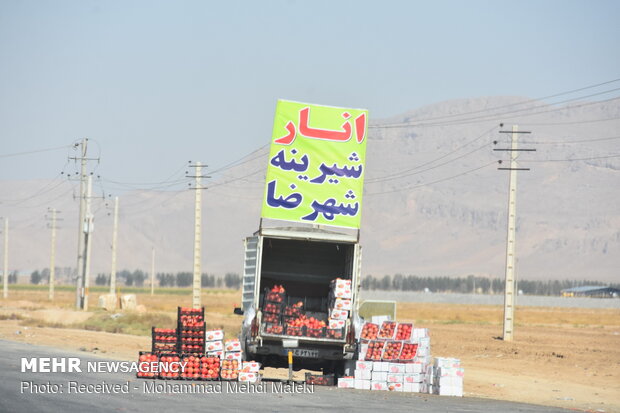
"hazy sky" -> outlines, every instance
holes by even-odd
[[[163,181],[190,160],[202,161],[214,167],[222,166],[269,142],[276,99],[281,98],[328,105],[368,108],[372,119],[392,116],[420,106],[456,98],[502,95],[538,97],[620,78],[620,1],[322,1],[36,1],[0,0],[0,180],[53,178],[66,166],[66,149],[22,156],[4,155],[68,145],[85,136],[93,140],[91,156],[101,155],[98,173],[110,180],[129,182]]]

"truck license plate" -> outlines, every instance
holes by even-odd
[[[290,350],[293,352],[293,356],[299,357],[312,358],[319,358],[319,351],[317,350],[305,349],[299,348],[295,348]],[[288,354],[288,350],[286,348],[285,350],[285,354]]]

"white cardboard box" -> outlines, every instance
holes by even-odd
[[[405,373],[422,373],[424,369],[424,365],[423,364],[418,362],[413,362],[415,363],[409,363],[405,364]]]
[[[346,388],[350,389],[355,388],[355,379],[352,377],[344,377],[338,379],[338,385],[337,383],[338,388]]]
[[[373,362],[371,361],[365,361],[360,360],[356,361],[355,369],[358,370],[367,370],[372,371],[373,367]]]
[[[346,321],[347,320],[333,319],[329,319],[329,323],[328,327],[331,329],[336,329],[345,327]]]
[[[207,357],[219,357],[220,359],[224,358],[224,354],[225,354],[223,350],[220,350],[216,351],[210,351],[206,353]]]
[[[379,371],[388,372],[389,370],[389,362],[384,362],[377,361],[373,362],[373,371]]]
[[[462,387],[452,386],[440,386],[438,390],[436,390],[437,394],[444,396],[451,396],[462,397],[463,395],[463,389]]]
[[[259,372],[261,365],[260,363],[251,361],[247,361],[249,362],[242,362],[241,371],[242,372]]]
[[[223,330],[207,330],[209,331],[205,331],[205,339],[206,341],[210,341],[223,340],[224,338],[224,334]]]
[[[354,376],[356,380],[371,380],[372,375],[372,371],[368,370],[355,370]]]
[[[463,377],[452,377],[448,376],[446,377],[440,377],[433,383],[441,387],[463,387]]]
[[[406,392],[415,392],[419,393],[422,392],[422,387],[423,387],[422,383],[407,383],[407,382],[403,384],[403,390]]]
[[[424,381],[425,376],[421,373],[405,373],[403,376],[403,382],[406,383],[419,383],[423,381]]]
[[[338,310],[352,310],[352,300],[350,299],[335,298],[333,302],[332,308]]]
[[[230,339],[225,341],[225,352],[241,351],[241,344],[239,340],[240,339]]]
[[[349,314],[349,310],[344,310],[330,309],[329,313],[329,317],[330,319],[339,320],[344,320],[348,319]]]
[[[442,367],[449,367],[460,368],[461,366],[460,360],[455,358],[454,358],[435,357],[434,364],[434,366],[439,368]]]
[[[223,342],[221,341],[210,341],[205,343],[205,351],[207,352],[222,351],[223,349]]]
[[[370,382],[371,390],[381,390],[386,391],[388,390],[388,386],[386,382],[380,381],[372,381]]]
[[[240,372],[238,378],[239,382],[249,382],[253,383],[258,382],[260,377],[259,373],[255,372]]]
[[[371,380],[374,381],[380,381],[387,382],[387,378],[388,372],[385,372],[373,371],[371,376]]]
[[[240,364],[242,360],[242,353],[240,352],[225,352],[224,357],[225,360],[237,360]]]
[[[388,383],[388,390],[393,391],[404,391],[404,387],[403,383]]]
[[[440,367],[435,369],[435,375],[439,376],[440,377],[464,377],[464,369],[462,368],[446,367]]]
[[[396,363],[390,362],[389,364],[388,371],[391,373],[405,373],[406,368],[404,363]]]
[[[370,390],[371,385],[371,381],[369,380],[362,380],[354,379],[355,385],[355,389],[362,390]]]
[[[389,373],[387,375],[387,382],[390,383],[403,383],[404,378],[403,376],[405,375],[401,374],[397,374]]]

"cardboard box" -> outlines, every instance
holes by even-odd
[[[371,380],[374,381],[378,381],[387,382],[387,380],[388,372],[373,371],[371,376]]]
[[[387,376],[387,382],[390,383],[403,383],[403,374],[396,374],[388,373]]]
[[[365,359],[368,349],[368,343],[361,343],[359,350],[358,359],[358,360],[362,361],[366,361],[366,357]],[[368,361],[368,362],[373,363],[372,361]]]
[[[260,370],[261,364],[257,362],[249,361],[247,362],[242,362],[241,369],[242,372],[259,372]]]
[[[386,391],[388,390],[388,386],[386,382],[380,381],[372,381],[371,380],[370,385],[371,390],[381,390]]]
[[[406,392],[415,392],[419,393],[422,392],[423,387],[422,383],[409,383],[405,382],[404,384],[403,382],[403,390]]]
[[[355,379],[352,377],[343,377],[338,379],[337,387],[340,388],[346,388],[350,389],[355,388]]]
[[[437,395],[438,394],[442,396],[449,396],[462,397],[463,395],[463,388],[461,387],[446,386],[442,386],[435,390]]]
[[[389,362],[385,362],[375,361],[377,362],[373,362],[373,371],[379,371],[388,372],[389,370]]]
[[[241,351],[241,344],[239,340],[240,339],[230,339],[225,341],[225,351],[228,352]]]
[[[460,368],[461,366],[460,360],[455,358],[450,358],[436,357],[434,361],[434,366],[438,368],[445,367],[447,367]]]
[[[372,372],[373,371],[367,370],[355,370],[354,377],[357,380],[371,380]]]
[[[355,385],[355,389],[362,390],[370,390],[371,385],[371,381],[369,380],[362,380],[354,379]]]
[[[405,364],[405,373],[421,373],[426,370],[425,369],[425,365],[419,362],[415,362],[413,363],[409,363]]]
[[[330,307],[337,310],[352,310],[352,300],[350,299],[334,298],[332,304]]]
[[[403,376],[403,382],[406,383],[420,383],[424,381],[425,376],[421,373],[405,373]]]
[[[427,328],[414,328],[412,332],[412,338],[417,339],[415,338],[420,338],[429,337],[428,330]]]
[[[248,382],[255,383],[259,381],[260,377],[259,373],[255,372],[240,372],[238,378],[239,382]]]
[[[348,310],[344,310],[330,309],[329,313],[329,317],[330,319],[339,320],[344,320],[348,319],[349,315],[349,311]]]
[[[406,364],[402,363],[395,363],[389,362],[388,372],[391,373],[397,374],[397,373],[401,374],[406,372]]]
[[[346,323],[346,320],[334,319],[329,319],[329,323],[328,327],[331,329],[337,329],[345,327]]]
[[[224,358],[225,352],[222,350],[218,350],[220,351],[211,351],[206,353],[207,357],[219,357],[220,359]]]
[[[440,377],[435,380],[434,384],[439,386],[440,387],[463,387],[463,377],[443,376],[445,377]]]
[[[440,367],[435,369],[435,375],[441,377],[464,377],[464,369],[462,368],[448,367]]]
[[[224,357],[223,359],[228,360],[237,360],[240,364],[242,360],[242,353],[240,352],[225,352]]]
[[[404,391],[404,387],[403,383],[388,383],[388,390],[391,391]]]
[[[416,354],[416,357],[426,357],[430,355],[430,349],[427,347],[418,347]]]
[[[223,342],[221,341],[210,341],[205,343],[205,351],[208,352],[222,351],[223,349]]]
[[[351,280],[347,280],[338,278],[334,280],[330,283],[331,293],[334,297],[339,298],[351,299],[352,295]]]
[[[208,341],[220,341],[224,339],[224,334],[223,330],[207,330],[209,331],[205,331],[205,340]]]
[[[373,367],[373,362],[371,361],[364,361],[358,360],[357,362],[356,360],[355,369],[358,370],[365,370],[372,371]]]

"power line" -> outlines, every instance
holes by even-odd
[[[620,136],[614,136],[616,137],[597,138],[591,139],[571,140],[552,142],[554,141],[539,141],[523,142],[526,144],[549,144],[553,145],[562,144],[588,143],[594,142],[605,141],[611,140],[620,139]]]
[[[620,81],[620,78],[618,78],[596,84],[571,90],[529,100],[505,105],[497,106],[496,107],[461,113],[422,119],[418,122],[423,122],[431,120],[438,120],[445,119],[492,111],[523,105],[556,97],[602,86]],[[382,128],[391,125],[370,125],[369,128]],[[401,122],[403,123],[391,124],[394,125],[404,125],[408,122]]]
[[[620,157],[620,154],[613,154],[615,155],[600,156],[592,157],[580,158],[558,159],[537,160],[533,160],[521,161],[522,162],[535,162],[539,163],[550,162],[562,162],[583,161],[587,160],[606,159]]]
[[[551,106],[550,104],[543,104],[541,105],[519,109],[511,111],[494,113],[486,115],[443,122],[427,123],[423,120],[414,122],[376,126],[372,128],[382,129],[416,127],[444,126],[453,125],[459,125],[473,123],[477,123],[481,121],[490,121],[504,118],[508,115],[512,115],[516,113],[535,110]],[[620,98],[620,97],[615,97],[606,100],[594,102],[589,102],[581,104],[533,112],[518,115],[522,117],[532,116],[540,114],[565,110],[570,110],[586,106],[606,103]],[[600,92],[594,94],[573,98],[558,102],[552,103],[555,105],[560,104],[613,92],[620,90],[620,88],[616,88],[611,90]]]
[[[429,168],[428,169],[411,174],[401,175],[408,172],[413,171],[426,166],[434,163],[449,156],[454,153],[455,153],[471,144],[480,139],[498,127],[494,126],[477,137],[465,143],[465,144],[450,152],[430,161],[412,168],[391,174],[376,178],[366,180],[367,183],[372,183],[379,182],[387,180],[396,179],[403,176],[407,176],[433,169],[439,166],[445,165],[446,163],[441,164],[437,166]],[[448,163],[461,158],[479,150],[483,148],[486,144],[464,155],[454,159]]]
[[[485,168],[489,166],[497,163],[497,161],[493,161],[489,163],[476,168],[471,169],[455,175],[437,180],[429,182],[407,187],[402,187],[397,189],[385,191],[377,192],[373,192],[364,194],[364,196],[370,196],[379,195],[397,192],[401,192],[406,190],[410,190],[439,183],[460,177],[479,170]]]
[[[48,148],[29,151],[20,152],[8,154],[0,154],[0,158],[4,158],[11,157],[28,155],[37,153],[53,151],[63,149],[67,149],[72,147],[72,145],[63,145],[63,146]]]
[[[261,154],[252,158],[246,160],[242,162],[238,162],[255,153],[259,152],[268,147],[271,143],[267,143],[251,152],[238,159],[223,166],[215,170],[209,171],[210,174],[214,174],[224,170],[232,168],[232,167],[241,165],[264,156],[264,154]]]

